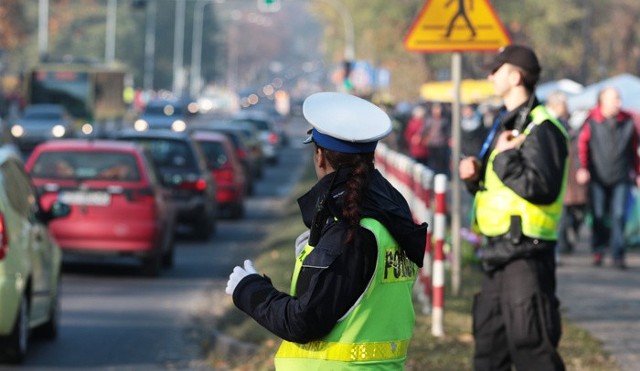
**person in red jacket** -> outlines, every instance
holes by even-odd
[[[639,138],[632,116],[621,109],[622,103],[618,89],[606,86],[598,95],[598,104],[591,111],[586,119],[578,138],[578,151],[581,168],[576,173],[576,180],[583,184],[589,183],[590,210],[593,218],[591,246],[594,266],[602,266],[605,248],[610,247],[614,266],[620,269],[626,269],[624,233],[626,200],[635,177],[635,184],[640,188],[640,157],[638,153]]]
[[[413,108],[412,115],[403,134],[408,147],[409,155],[418,162],[426,165],[429,154],[427,146],[427,138],[425,128],[425,120],[426,110],[422,105],[418,105]]]

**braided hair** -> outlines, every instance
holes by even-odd
[[[326,160],[334,169],[351,168],[351,175],[346,183],[346,190],[344,198],[344,206],[342,212],[342,219],[348,223],[349,227],[346,237],[345,243],[352,244],[355,238],[356,232],[359,226],[362,212],[361,204],[364,192],[369,182],[370,175],[374,169],[374,152],[353,154],[334,151],[323,148]]]

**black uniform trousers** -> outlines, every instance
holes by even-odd
[[[559,302],[556,296],[555,261],[553,248],[538,251],[534,256],[516,259],[486,274],[483,280],[481,292],[474,297],[473,310],[473,330],[475,341],[474,369],[478,371],[491,371],[511,370],[512,364],[519,371],[531,370],[540,371],[565,370],[564,363],[556,350],[561,336],[561,319],[559,311]]]

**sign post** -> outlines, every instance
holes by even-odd
[[[460,103],[462,52],[468,51],[485,52],[492,52],[511,43],[511,40],[488,0],[427,0],[411,27],[404,40],[405,49],[409,51],[433,53],[438,52],[452,52],[452,80],[454,88],[454,96],[452,108],[452,139],[453,143],[452,154],[452,205],[451,209],[452,251],[451,263],[452,271],[452,291],[458,296],[460,289],[460,265],[461,253],[460,240],[461,220],[461,199],[460,194],[461,186],[457,168],[461,156],[460,109]]]

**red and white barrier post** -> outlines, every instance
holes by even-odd
[[[429,226],[427,233],[423,263],[416,285],[418,301],[422,304],[422,313],[426,315],[431,314],[432,300],[432,284],[431,280],[432,268],[432,240],[433,216],[431,205],[432,191],[431,187],[433,180],[433,172],[422,164],[416,163],[413,168],[413,177],[414,181],[413,185],[414,201],[411,206],[415,222],[419,224],[423,222],[427,222]]]
[[[433,231],[435,241],[434,246],[433,277],[433,300],[432,323],[432,335],[439,337],[444,336],[443,320],[444,310],[444,285],[445,281],[444,252],[445,235],[446,227],[446,197],[447,177],[443,174],[436,174],[434,183],[435,199],[434,233]]]

